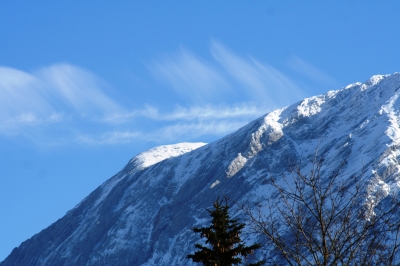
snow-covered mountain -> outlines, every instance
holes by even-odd
[[[344,177],[358,175],[363,171],[366,179],[373,180],[373,189],[368,190],[366,197],[373,199],[378,195],[386,195],[400,186],[400,167],[398,160],[400,153],[400,73],[374,76],[364,83],[355,83],[339,90],[306,99],[290,106],[271,112],[229,135],[211,144],[197,143],[186,143],[157,147],[134,157],[122,170],[99,187],[63,217],[13,250],[0,266],[17,265],[193,265],[185,256],[194,250],[193,244],[199,240],[189,228],[209,224],[209,219],[207,210],[218,196],[225,195],[237,202],[245,203],[250,207],[270,196],[270,186],[265,181],[268,176],[278,176],[288,170],[287,162],[302,159],[303,162],[311,162],[317,148],[325,158],[324,164],[327,169],[335,167],[348,158],[342,173]],[[242,217],[241,212],[233,208],[233,216]],[[303,166],[306,171],[310,163]]]

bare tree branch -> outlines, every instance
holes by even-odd
[[[304,174],[301,170],[301,161],[296,164],[289,164],[290,176],[283,175],[280,179],[270,178],[269,183],[275,190],[275,198],[268,199],[264,208],[260,207],[256,212],[239,204],[240,208],[248,215],[256,232],[263,234],[269,245],[269,257],[266,261],[271,261],[277,265],[284,263],[291,265],[398,265],[400,261],[400,256],[397,251],[400,245],[400,223],[398,213],[400,204],[394,195],[386,197],[378,204],[365,204],[365,198],[366,184],[362,174],[358,177],[342,177],[341,173],[346,164],[346,160],[340,164],[330,174],[322,171],[324,159],[318,159],[315,153],[310,173]]]

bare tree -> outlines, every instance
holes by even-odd
[[[266,206],[259,207],[257,211],[242,207],[251,219],[254,229],[264,235],[267,241],[266,247],[270,247],[266,263],[277,265],[400,265],[400,256],[397,251],[400,244],[399,234],[400,222],[399,203],[394,195],[383,198],[379,203],[373,200],[366,201],[366,186],[362,176],[356,177],[342,177],[341,172],[346,162],[342,163],[336,170],[329,174],[322,173],[323,160],[315,156],[311,171],[307,174],[303,174],[300,168],[301,162],[290,166],[290,176],[284,176],[278,180],[272,178],[268,180],[275,191],[274,195],[267,200]]]

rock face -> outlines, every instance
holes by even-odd
[[[270,186],[263,181],[270,176],[278,176],[287,171],[288,160],[294,161],[302,158],[302,162],[311,162],[316,150],[325,158],[326,172],[347,159],[347,163],[342,173],[343,177],[360,176],[363,168],[363,176],[370,184],[366,200],[379,200],[382,196],[398,190],[400,185],[400,166],[398,162],[400,148],[400,72],[392,75],[374,76],[364,83],[354,83],[340,90],[309,98],[288,107],[271,112],[233,133],[211,144],[198,143],[192,144],[187,143],[158,147],[134,157],[122,170],[99,187],[63,217],[13,250],[0,266],[17,265],[195,265],[185,257],[194,250],[193,244],[198,241],[198,236],[193,234],[190,228],[209,224],[209,219],[207,211],[218,196],[226,195],[237,202],[245,203],[250,207],[270,196]],[[232,216],[241,217],[241,212],[233,209]],[[250,237],[246,240],[249,245],[257,237]],[[309,163],[303,165],[304,172],[311,167]]]

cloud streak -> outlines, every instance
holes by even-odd
[[[172,112],[161,112],[155,107],[148,105],[143,109],[133,111],[126,113],[114,113],[101,119],[105,122],[118,124],[119,123],[126,123],[135,119],[142,117],[157,121],[171,121],[186,120],[184,121],[199,120],[221,119],[230,118],[237,118],[241,117],[246,118],[254,118],[264,114],[267,110],[258,106],[254,103],[243,103],[230,106],[226,106],[222,105],[218,106],[214,106],[209,104],[200,106],[201,105],[194,106],[187,108],[178,105]]]
[[[64,108],[71,109],[77,113],[82,115],[87,114],[101,114],[120,111],[122,108],[108,96],[103,91],[107,84],[100,78],[90,72],[78,67],[67,64],[59,64],[44,68],[43,68],[35,72],[34,75],[42,81],[43,87],[41,88],[45,93],[44,97],[48,99],[58,99],[58,103],[63,105]]]
[[[268,105],[278,107],[283,105],[287,105],[299,99],[303,98],[302,91],[296,84],[280,71],[267,64],[263,64],[251,57],[247,58],[242,58],[230,51],[220,43],[212,40],[210,49],[213,56],[217,62],[223,66],[225,70],[245,88],[243,92],[248,94],[253,99]]]
[[[144,104],[143,108],[135,108],[123,106],[107,94],[109,86],[105,81],[88,70],[69,64],[56,64],[30,72],[23,71],[7,67],[0,67],[0,135],[21,135],[40,144],[70,142],[89,145],[112,145],[143,141],[160,143],[186,141],[198,141],[207,136],[218,137],[228,134],[269,111],[304,98],[302,89],[289,77],[277,69],[250,56],[240,56],[231,51],[219,42],[212,40],[209,47],[211,61],[203,60],[182,47],[177,53],[162,58],[146,65],[152,74],[167,85],[173,92],[159,93],[164,97],[171,97],[178,104],[173,108],[163,105],[163,99],[154,97],[159,103],[154,105]],[[302,75],[319,83],[331,84],[336,81],[317,68],[297,57],[292,57],[289,62],[290,66]]]
[[[212,40],[210,44],[210,53],[213,60],[208,62],[200,59],[185,49],[181,48],[178,52],[153,62],[147,66],[151,73],[160,80],[173,88],[179,94],[190,99],[194,102],[200,102],[215,101],[215,99],[229,99],[234,95],[238,95],[245,101],[252,101],[260,105],[278,108],[292,103],[306,97],[302,89],[285,74],[272,66],[261,62],[250,56],[243,57],[236,54],[217,41]]]
[[[100,134],[86,134],[76,137],[75,142],[93,145],[110,145],[130,143],[137,141],[153,142],[159,144],[180,141],[178,142],[192,141],[199,137],[210,136],[222,136],[230,133],[247,124],[249,121],[244,119],[240,120],[237,119],[233,120],[225,119],[227,120],[198,121],[183,123],[181,122],[162,127],[150,132],[132,131],[113,131]]]
[[[95,117],[100,117],[115,112],[125,112],[123,108],[104,92],[108,85],[103,80],[90,72],[81,68],[68,64],[56,64],[51,66],[41,68],[31,72],[23,71],[8,67],[0,67],[0,134],[7,137],[12,136],[19,136],[29,140],[40,146],[48,146],[70,142],[74,135],[87,130],[92,126],[87,123]]]
[[[43,97],[43,83],[40,79],[33,75],[25,72],[10,68],[0,67],[0,119],[3,120],[7,119],[30,112],[36,115],[44,115],[51,112],[51,107]]]
[[[39,69],[30,73],[6,67],[0,68],[0,135],[21,135],[42,145],[48,143],[53,146],[63,141],[92,145],[113,145],[138,141],[147,141],[159,143],[163,141],[174,142],[182,140],[193,140],[197,137],[208,136],[220,136],[229,133],[253,119],[263,114],[267,111],[253,102],[241,103],[228,105],[198,104],[186,107],[178,105],[172,110],[166,111],[150,105],[146,105],[141,109],[129,110],[116,102],[103,91],[107,84],[91,72],[69,64],[59,64]],[[188,70],[197,72],[201,69],[202,80],[209,80],[209,89],[219,84],[224,84],[210,69],[206,69],[196,58],[189,54],[185,54],[185,66],[192,65]],[[136,123],[138,119],[151,127],[147,128],[141,123],[140,129]],[[189,61],[195,59],[195,63]]]
[[[20,117],[31,117],[32,119],[19,119],[20,122],[31,122],[35,116],[37,120],[46,120],[55,114],[65,112],[77,115],[93,114],[103,114],[122,110],[123,109],[102,91],[105,84],[102,80],[89,72],[80,68],[66,64],[58,64],[29,73],[11,68],[4,67],[0,67],[0,117],[1,121],[10,120]]]
[[[323,85],[337,88],[341,88],[339,82],[318,68],[310,63],[296,56],[292,56],[288,61],[288,65],[291,69],[300,74],[317,83],[319,83]]]
[[[147,136],[150,139],[164,139],[167,141],[172,141],[178,137],[182,139],[193,139],[197,137],[211,135],[215,136],[216,135],[222,136],[230,133],[247,124],[249,122],[246,120],[221,120],[210,121],[193,123],[181,123],[173,125],[163,128],[158,131]]]
[[[221,76],[217,68],[193,55],[193,54],[182,48],[178,53],[164,58],[164,59],[156,61],[149,65],[149,70],[158,78],[163,81],[168,83],[178,94],[196,101],[204,101],[213,97],[214,97],[217,92],[226,91],[228,87],[228,83]]]
[[[143,139],[142,134],[142,133],[135,131],[113,131],[111,132],[107,132],[102,134],[98,136],[94,135],[89,135],[87,134],[79,136],[75,139],[78,143],[81,143],[93,145],[111,145],[128,143],[141,139]]]
[[[151,106],[147,106],[143,109],[134,111],[127,114],[114,114],[104,119],[106,123],[127,125],[136,119],[145,117],[147,121],[151,120],[157,123],[158,121],[167,122],[166,126],[160,126],[156,129],[151,131],[117,131],[109,132],[99,135],[85,135],[75,139],[79,142],[96,145],[108,144],[125,143],[137,141],[143,141],[159,143],[182,141],[192,141],[199,137],[212,136],[222,136],[230,133],[245,125],[250,121],[262,115],[267,111],[263,108],[258,107],[253,103],[241,103],[243,104],[232,106],[214,106],[210,105],[200,106],[196,106],[189,108],[178,106],[171,112],[161,112],[156,108]]]

